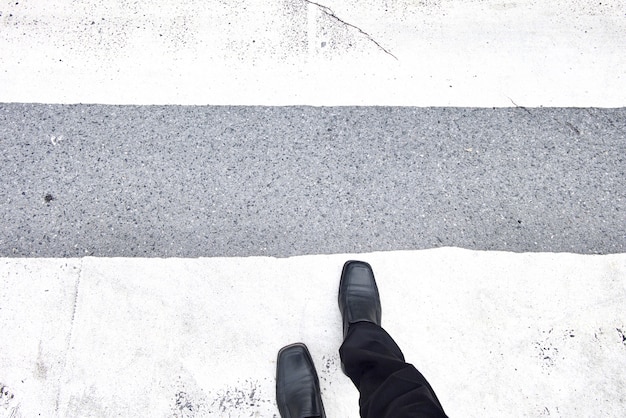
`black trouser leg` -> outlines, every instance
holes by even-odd
[[[446,417],[442,407],[433,390],[425,378],[413,365],[406,363],[400,349],[388,333],[376,324],[365,322],[358,322],[350,326],[339,352],[345,371],[360,392],[360,414],[362,418],[389,418]]]

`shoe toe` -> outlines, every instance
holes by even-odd
[[[278,352],[276,384],[276,399],[282,418],[325,417],[320,394],[319,381],[309,351],[303,343],[296,343],[283,348]]]
[[[339,292],[339,305],[344,321],[344,337],[349,324],[361,321],[373,322],[380,325],[381,321],[381,313],[379,293],[371,266],[365,262],[352,260],[345,263],[341,276]]]

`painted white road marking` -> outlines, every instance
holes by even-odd
[[[584,0],[526,1],[399,1],[393,2],[341,0],[313,2],[307,0],[230,2],[156,1],[114,3],[91,0],[77,4],[68,0],[54,0],[43,2],[9,2],[0,9],[0,102],[101,103],[112,104],[339,105],[496,106],[578,106],[620,107],[626,103],[626,53],[623,46],[626,29],[626,0],[610,0],[592,4]]]
[[[618,416],[626,407],[623,400],[625,353],[626,254],[599,256],[543,253],[527,254],[444,249],[352,255],[318,255],[279,259],[258,257],[242,258],[158,259],[122,258],[47,259],[0,259],[0,381],[15,398],[22,416],[144,416],[148,410],[154,416],[270,417],[277,413],[274,401],[275,357],[280,346],[299,341],[306,342],[316,363],[328,416],[358,417],[357,393],[340,369],[337,350],[342,338],[336,291],[343,261],[354,258],[371,262],[376,275],[383,305],[383,325],[403,348],[406,358],[427,376],[450,416],[534,417],[549,413],[564,416]]]

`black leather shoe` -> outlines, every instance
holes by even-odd
[[[278,353],[276,381],[276,399],[281,418],[307,418],[311,417],[326,418],[322,402],[318,377],[310,354],[306,346],[300,342],[282,348]]]
[[[372,269],[368,263],[360,261],[347,261],[344,265],[340,280],[338,300],[343,322],[343,334],[345,338],[350,324],[363,321],[375,323],[380,326],[381,322],[381,306],[379,294]]]

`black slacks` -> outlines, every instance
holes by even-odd
[[[360,392],[360,414],[362,418],[428,418],[433,417],[442,418],[446,417],[442,407],[433,390],[425,378],[413,365],[406,363],[402,352],[390,335],[379,326],[368,322],[358,322],[350,326],[339,352],[345,371]]]

